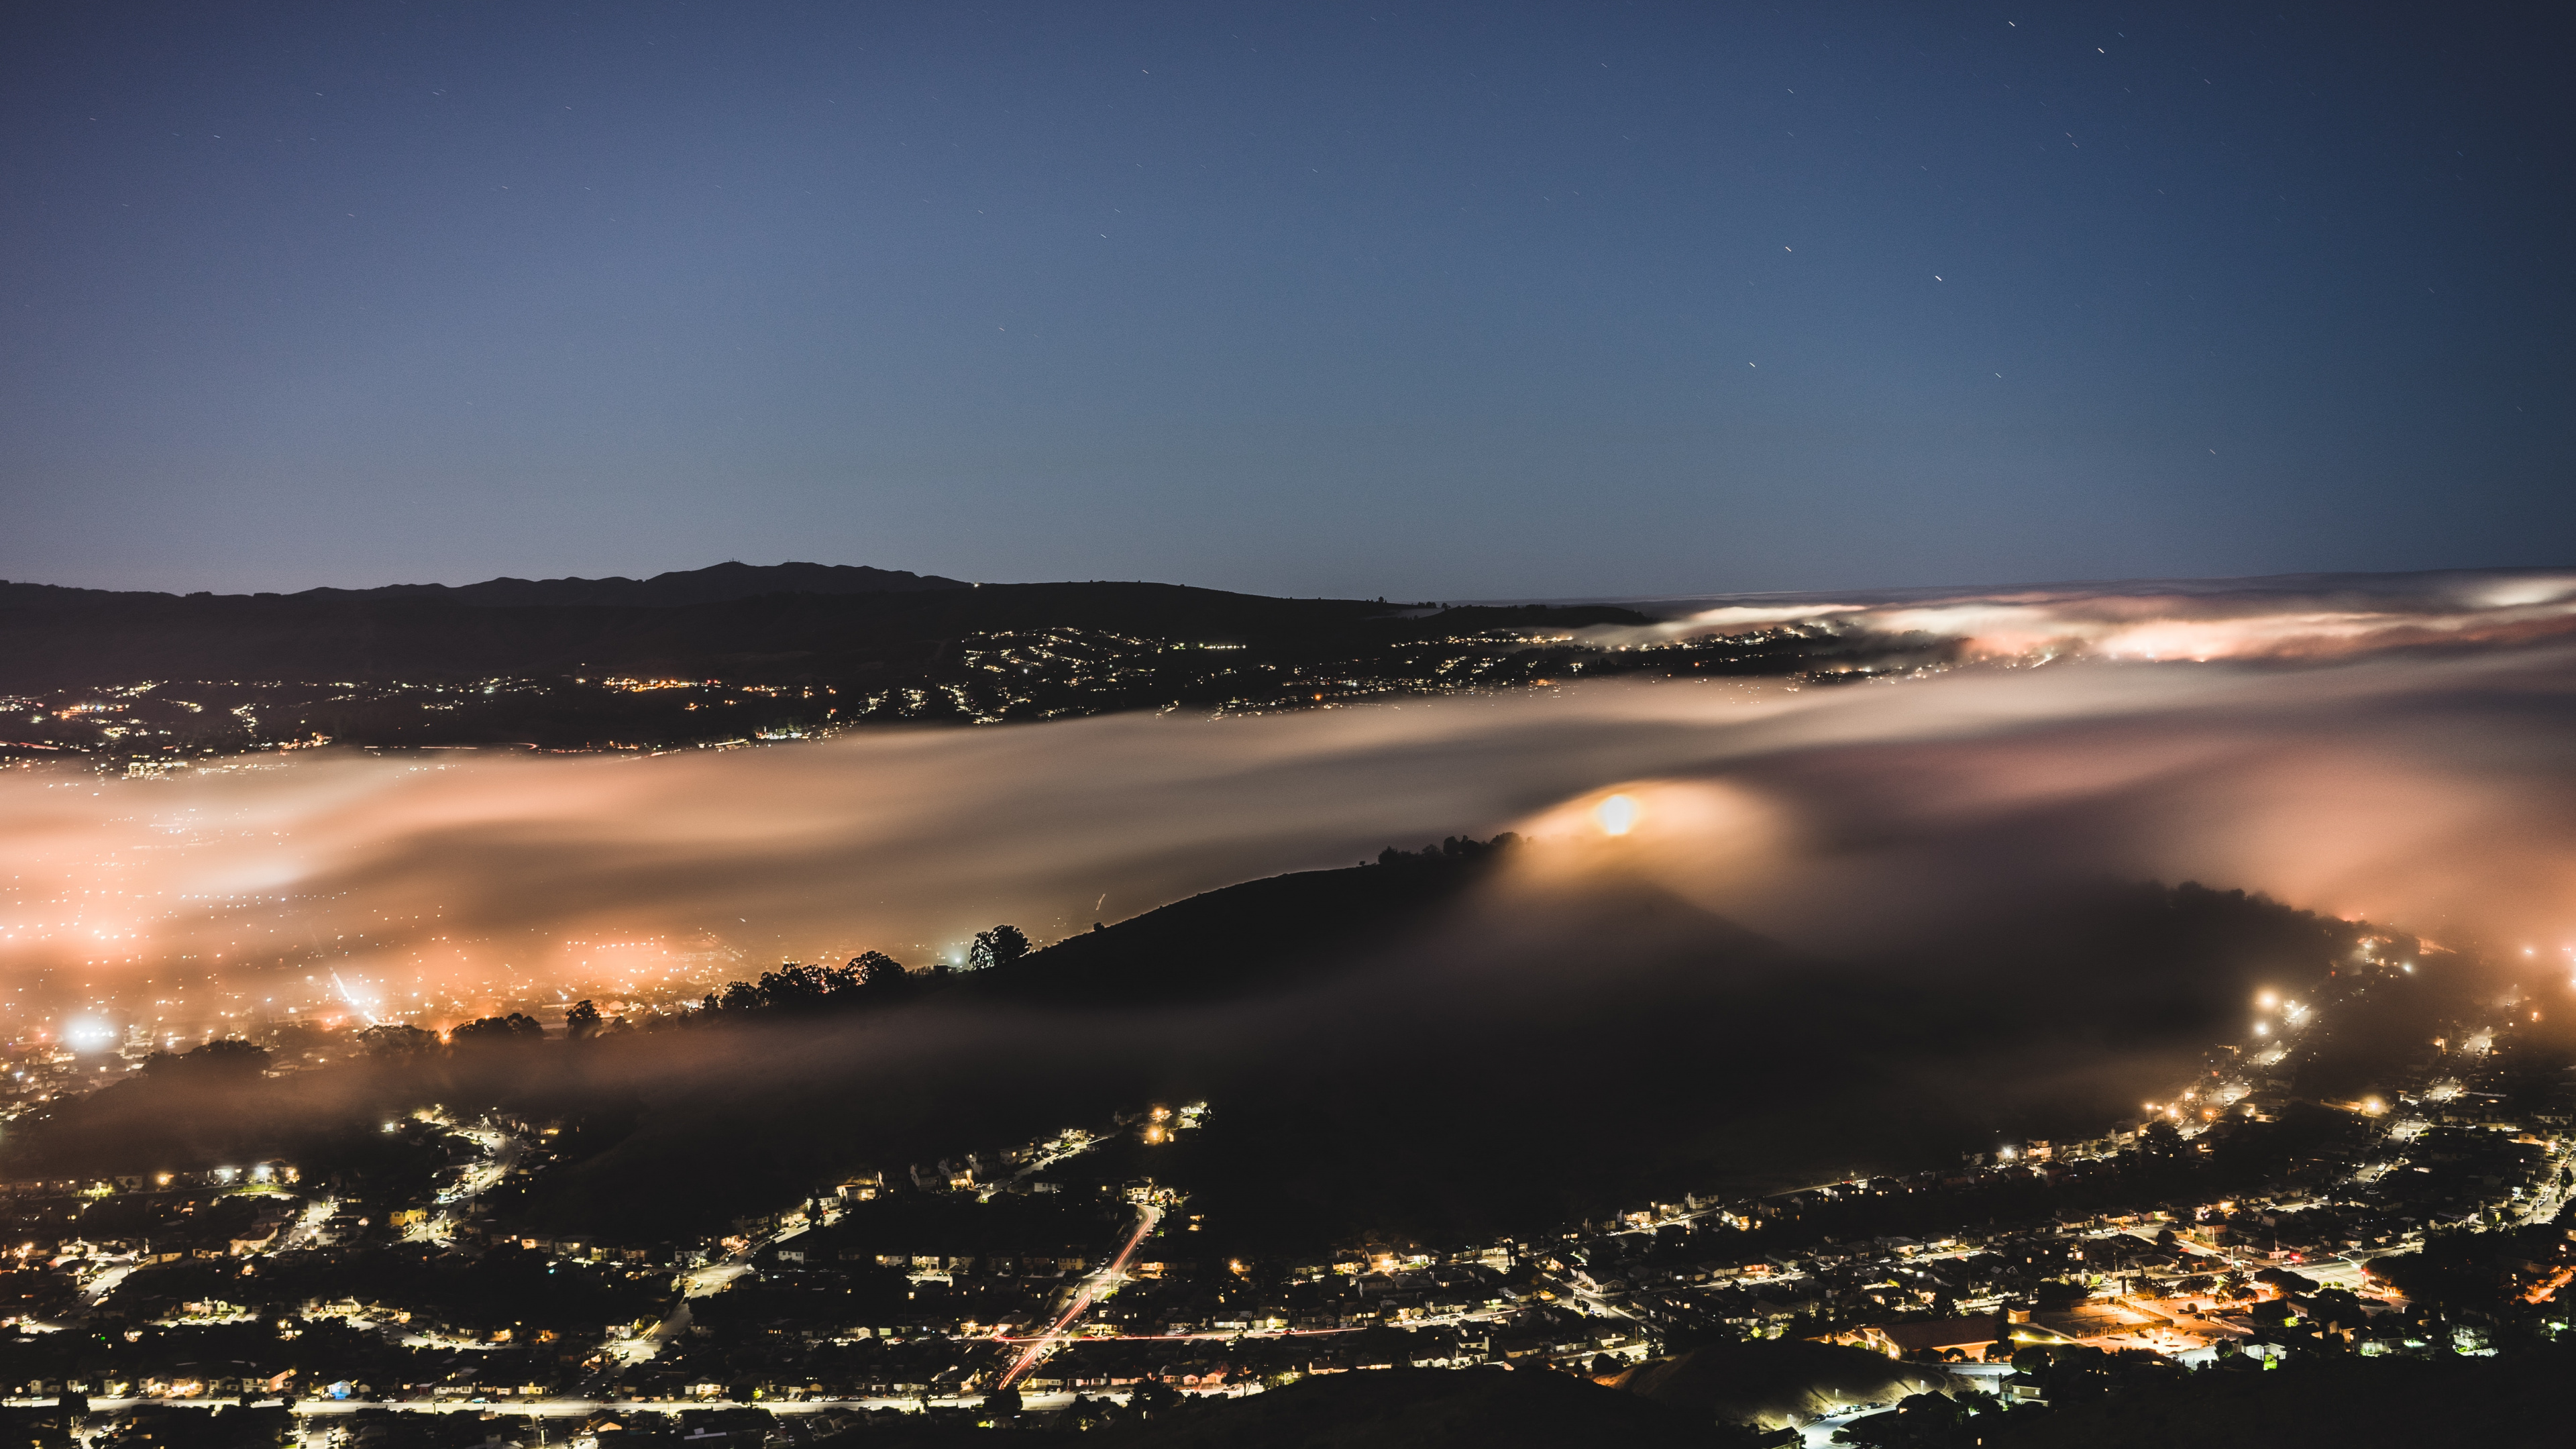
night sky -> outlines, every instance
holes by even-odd
[[[0,577],[118,587],[273,589],[818,559],[990,579],[1153,578],[1265,592],[1435,598],[1611,594],[2575,562],[2576,145],[2567,28],[2464,7],[2091,6],[1341,5],[18,5],[0,30]]]

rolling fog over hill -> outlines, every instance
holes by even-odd
[[[330,1161],[387,1116],[506,1103],[515,1112],[586,1125],[580,1154],[527,1201],[528,1220],[553,1232],[642,1242],[709,1231],[802,1194],[818,1179],[1032,1137],[1142,1101],[1207,1101],[1213,1129],[1163,1155],[1157,1174],[1190,1185],[1208,1253],[1320,1253],[1343,1241],[1423,1242],[1539,1229],[1646,1195],[1767,1192],[1870,1170],[1937,1168],[2000,1141],[2096,1135],[2167,1081],[2195,1074],[2210,1038],[2239,1030],[2242,1003],[2267,982],[2305,981],[2348,959],[2362,931],[2235,894],[2069,885],[1842,959],[1795,951],[1624,877],[1616,861],[1580,863],[1525,844],[1473,858],[1402,859],[1233,887],[906,997],[707,1014],[692,1026],[407,1058],[348,1051],[343,1066],[216,1089],[167,1071],[16,1122],[8,1158],[20,1173],[80,1177],[256,1160]],[[2483,973],[2461,965],[2422,982],[2429,999],[2475,998]]]
[[[189,1033],[333,971],[320,996],[451,1016],[478,1003],[600,989],[880,947],[913,960],[956,955],[968,933],[1005,918],[1049,939],[1243,879],[1367,858],[1387,843],[1513,829],[1578,856],[1615,851],[1625,873],[1795,945],[1869,944],[2054,878],[2192,879],[2269,891],[2292,904],[2510,947],[2563,951],[2571,843],[2563,797],[2569,702],[2560,647],[2388,649],[2332,665],[2160,664],[2036,656],[1971,665],[1934,677],[1828,690],[1770,681],[1611,682],[1245,718],[1146,713],[985,730],[869,729],[791,748],[630,758],[296,752],[151,781],[37,769],[0,773],[12,896],[0,951],[33,1029],[151,979],[198,994],[157,1014]],[[1590,812],[1612,792],[1638,802],[1633,832],[1606,838]],[[2277,617],[2235,626],[2277,636]]]
[[[1741,1259],[1757,1219],[1799,1246],[2251,1194],[2396,1152],[2464,1097],[2552,1113],[2575,1047],[2575,652],[2564,579],[2454,575],[1688,604],[1519,623],[1564,662],[1561,679],[1243,711],[1160,708],[988,727],[860,726],[766,748],[613,753],[325,748],[241,754],[120,777],[63,763],[0,772],[1,962],[22,1054],[0,1166],[18,1182],[203,1182],[223,1213],[240,1162],[328,1184],[335,1217],[245,1268],[152,1269],[115,1303],[228,1302],[286,1292],[322,1250],[387,1302],[431,1302],[399,1274],[542,1251],[618,1255],[629,1293],[712,1254],[760,1283],[842,1263],[820,1298],[719,1295],[709,1347],[668,1350],[637,1384],[740,1352],[726,1322],[905,1309],[924,1354],[1129,1282],[1115,1264],[1065,1287],[1121,1234],[1169,1284],[1094,1315],[1155,1343],[1221,1312],[1183,1300],[1230,1281],[1279,1324],[1331,1258],[1365,1305],[1391,1260],[1504,1262],[1586,1313],[1728,1336],[1769,1307],[1718,1288],[1624,1309],[1626,1238]],[[2547,1167],[2424,1136],[2425,1171],[2372,1190],[2378,1238],[2503,1209],[2461,1193],[2557,1193]],[[1854,651],[1768,676],[1571,668],[1769,635]],[[2054,1141],[2092,1177],[1997,1171]],[[1024,1371],[1007,1345],[956,1371],[989,1388]],[[1798,1310],[1818,1325],[1886,1311],[1873,1297]],[[39,1192],[22,1230],[70,1234],[70,1217]],[[1825,1282],[1829,1267],[1772,1251],[1755,1258]]]
[[[1578,1449],[2088,1449],[2558,1443],[2576,1341],[2576,413],[2576,130],[2559,30],[2518,13],[2221,6],[1187,5],[24,5],[0,23],[0,1435],[31,1449]]]

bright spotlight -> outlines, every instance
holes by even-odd
[[[1594,810],[1595,817],[1604,833],[1611,836],[1623,836],[1630,833],[1638,817],[1638,807],[1633,798],[1624,794],[1617,794],[1604,799]]]
[[[82,1018],[68,1023],[64,1029],[64,1038],[77,1050],[97,1050],[113,1043],[117,1034],[114,1027],[108,1023],[94,1018]]]

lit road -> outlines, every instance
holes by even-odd
[[[1139,1218],[1134,1231],[1110,1263],[1084,1280],[1072,1299],[1046,1331],[1029,1342],[996,1386],[1008,1388],[1065,1341],[1067,1329],[1099,1298],[1110,1293],[1126,1280],[1126,1266],[1136,1250],[1158,1225],[1163,1210],[1150,1204],[1139,1204]]]
[[[750,1408],[788,1416],[837,1409],[918,1411],[923,1405],[920,1396],[740,1401],[725,1399],[629,1399],[558,1397],[520,1399],[505,1397],[362,1400],[305,1399],[292,1405],[292,1413],[307,1418],[338,1417],[369,1409],[428,1412],[508,1413],[551,1418],[582,1417],[601,1412],[640,1412],[673,1413],[681,1410]],[[90,1398],[92,1417],[106,1417],[135,1408],[177,1405],[210,1409],[231,1404],[231,1399]],[[1070,1392],[1025,1396],[1024,1408],[1044,1411],[1069,1405],[1075,1395]],[[15,1408],[53,1408],[57,1402],[54,1396],[0,1398],[0,1406]],[[981,1403],[983,1395],[934,1395],[931,1403],[940,1406],[973,1406]],[[1122,1392],[1092,1392],[1089,1398],[1124,1401]]]
[[[690,1300],[722,1292],[751,1271],[751,1260],[763,1247],[792,1238],[808,1230],[800,1224],[765,1239],[754,1241],[720,1262],[693,1268],[678,1277],[681,1296],[669,1315],[646,1332],[624,1340],[613,1341],[606,1346],[608,1357],[620,1368],[652,1360],[666,1344],[687,1331],[693,1318]]]
[[[1009,1181],[1016,1182],[1030,1178],[1048,1168],[1090,1151],[1111,1139],[1076,1130],[1067,1130],[1052,1141],[1042,1153],[1018,1168]],[[978,1201],[990,1201],[995,1194],[1003,1190],[1004,1184],[995,1183],[983,1186],[978,1193]]]
[[[141,1264],[125,1263],[105,1268],[89,1279],[82,1287],[84,1301],[91,1306],[99,1304]]]
[[[454,1187],[438,1195],[436,1212],[405,1231],[405,1241],[445,1243],[452,1240],[457,1216],[476,1198],[503,1182],[527,1146],[522,1139],[484,1125],[461,1126],[441,1121],[450,1130],[475,1142],[484,1152],[484,1159],[467,1167]]]
[[[310,1246],[339,1207],[337,1200],[326,1195],[316,1198],[295,1221],[284,1230],[270,1251],[279,1252]]]

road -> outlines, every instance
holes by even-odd
[[[455,1186],[437,1196],[437,1211],[406,1231],[406,1241],[447,1243],[453,1240],[457,1215],[468,1210],[472,1201],[504,1180],[527,1146],[523,1139],[482,1124],[459,1125],[439,1120],[450,1130],[475,1142],[484,1151],[484,1158],[466,1168]]]
[[[1162,1209],[1151,1204],[1138,1204],[1138,1223],[1121,1249],[1104,1268],[1086,1278],[1069,1303],[1044,1333],[1027,1342],[1022,1352],[998,1382],[997,1387],[1008,1388],[1065,1341],[1069,1327],[1099,1298],[1108,1295],[1127,1280],[1126,1267],[1135,1251],[1152,1232],[1162,1218]]]
[[[344,1416],[368,1409],[442,1413],[509,1413],[548,1418],[580,1418],[596,1413],[642,1412],[669,1413],[697,1409],[757,1409],[775,1414],[798,1415],[837,1409],[918,1411],[923,1405],[919,1396],[836,1399],[734,1401],[725,1399],[685,1400],[587,1398],[568,1396],[543,1398],[446,1398],[431,1400],[302,1400],[290,1406],[296,1415],[310,1418]],[[177,1405],[211,1410],[235,1402],[229,1399],[182,1400],[92,1397],[89,1402],[93,1419],[116,1414],[138,1407]],[[1024,1397],[1024,1408],[1041,1411],[1064,1407],[1076,1396],[1070,1391]],[[54,1408],[58,1400],[45,1396],[0,1399],[0,1406],[11,1408]],[[935,1396],[931,1402],[939,1407],[981,1405],[983,1395]],[[1123,1400],[1123,1394],[1095,1392],[1087,1397]]]

